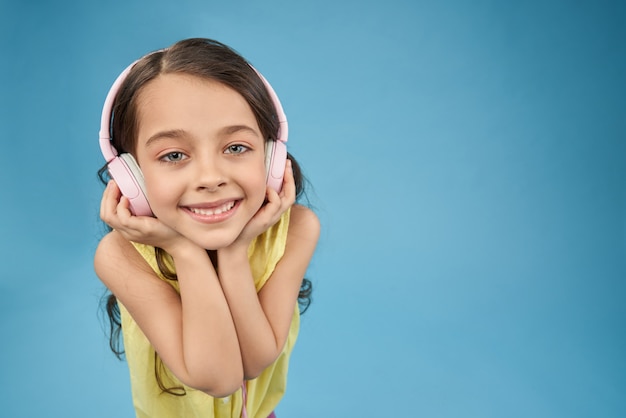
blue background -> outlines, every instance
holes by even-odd
[[[36,1],[0,0],[0,136],[2,145],[0,227],[0,330],[0,415],[8,417],[132,417],[126,366],[109,353],[97,305],[104,290],[92,270],[92,254],[103,229],[97,215],[101,189],[94,173],[103,163],[96,140],[102,103],[112,81],[125,66],[141,55],[187,37],[204,36],[221,40],[241,52],[269,79],[280,96],[290,121],[290,150],[298,157],[314,187],[310,197],[324,225],[319,248],[308,274],[315,284],[314,304],[303,320],[300,339],[293,356],[288,393],[278,410],[279,417],[625,417],[626,408],[626,8],[621,1],[509,1],[205,1]]]

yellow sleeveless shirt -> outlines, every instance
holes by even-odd
[[[166,387],[183,387],[187,395],[177,396],[164,392],[159,388],[155,375],[155,351],[143,333],[122,304],[118,302],[120,306],[125,354],[129,369],[133,402],[137,418],[238,418],[242,416],[243,402],[242,389],[225,398],[214,398],[205,393],[183,385],[159,360],[162,380]],[[293,314],[289,334],[283,351],[276,361],[263,371],[259,377],[246,382],[246,409],[248,418],[266,418],[275,409],[285,392],[289,359],[299,331],[299,313],[297,305]],[[248,256],[257,292],[264,286],[284,252],[286,243],[290,212],[288,210],[276,224],[254,240],[249,247]],[[158,269],[153,247],[141,244],[132,243],[160,278],[179,291],[178,282],[165,279]],[[172,268],[173,264],[169,258],[168,267]]]

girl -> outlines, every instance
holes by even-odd
[[[290,154],[284,163],[284,180],[276,189],[266,185],[266,144],[274,144],[287,129],[282,110],[269,85],[239,54],[221,43],[206,39],[188,39],[141,58],[122,76],[111,114],[103,113],[103,127],[112,134],[101,139],[104,148],[120,152],[137,176],[150,207],[145,215],[113,174],[103,194],[100,217],[113,229],[99,242],[94,261],[96,273],[112,294],[109,305],[112,324],[121,324],[125,353],[129,369],[136,417],[271,417],[285,390],[288,362],[299,328],[298,298],[306,295],[308,281],[303,278],[317,243],[320,226],[316,216],[310,209],[293,203],[303,190],[301,173]]]

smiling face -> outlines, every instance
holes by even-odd
[[[161,221],[205,249],[219,249],[231,244],[262,205],[265,197],[264,139],[254,115],[245,99],[234,90],[218,82],[180,73],[162,74],[144,86],[139,95],[137,105],[138,113],[136,157],[144,176],[147,196],[154,215]]]

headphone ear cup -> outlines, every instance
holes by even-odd
[[[137,216],[152,216],[152,212],[149,205],[146,195],[143,175],[134,157],[130,154],[124,153],[115,158],[108,163],[108,170],[111,177],[117,184],[122,194],[129,199],[131,212]]]
[[[269,140],[265,144],[265,154],[266,184],[278,192],[281,192],[287,156],[287,151],[285,143],[281,141]]]

